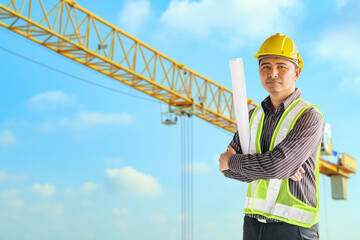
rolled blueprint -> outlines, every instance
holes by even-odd
[[[232,82],[233,97],[233,101],[235,109],[235,113],[239,138],[243,154],[248,154],[249,150],[249,124],[248,109],[245,82],[244,70],[242,58],[230,59],[230,67]]]

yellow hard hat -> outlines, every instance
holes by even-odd
[[[303,61],[301,57],[297,47],[294,41],[288,37],[280,33],[276,33],[276,35],[272,35],[272,36],[265,40],[257,54],[253,56],[255,56],[255,58],[259,60],[260,57],[266,55],[275,55],[280,56],[298,61],[298,65],[302,70],[303,66]]]

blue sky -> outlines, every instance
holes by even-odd
[[[0,110],[0,239],[7,239],[157,239],[181,239],[180,148],[180,125],[168,126],[161,124],[160,103],[141,99],[103,89],[33,63],[0,49]],[[355,0],[322,1],[278,0],[272,1],[216,0],[184,1],[93,1],[77,0],[81,6],[112,23],[170,57],[205,76],[231,89],[229,59],[243,57],[248,97],[259,103],[267,96],[260,83],[256,61],[253,56],[267,37],[278,32],[286,34],[296,42],[304,61],[304,68],[297,83],[305,99],[318,105],[327,121],[331,123],[334,149],[360,159],[358,141],[360,114],[355,104],[360,100],[360,64],[357,56],[360,51],[360,4]],[[218,171],[217,159],[231,140],[231,135],[199,119],[194,118],[194,207],[195,239],[241,239],[244,198],[247,184],[224,178]],[[358,175],[353,175],[348,181],[348,201],[331,200],[330,178],[321,175],[320,204],[321,223],[320,228],[321,239],[360,239],[357,220],[360,213],[356,200],[360,198]],[[145,95],[31,42],[1,27],[0,42],[1,47],[75,76],[141,97],[150,98]],[[58,1],[48,0],[44,3],[47,8]]]

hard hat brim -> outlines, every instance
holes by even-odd
[[[270,53],[262,54],[264,53],[259,53],[254,55],[255,58],[260,61],[261,60],[268,57],[279,57],[283,59],[291,61],[291,60],[295,60],[298,61],[298,67],[303,68],[303,62],[301,57],[299,58],[293,58],[289,57],[286,55],[285,54],[283,55],[276,53]],[[264,58],[260,58],[263,56],[264,56]]]

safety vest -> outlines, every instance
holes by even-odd
[[[259,214],[274,219],[280,220],[291,224],[309,228],[319,221],[319,165],[320,147],[319,145],[314,172],[316,179],[316,192],[317,206],[313,207],[306,204],[291,194],[289,187],[289,179],[284,179],[256,180],[249,183],[244,210],[244,214]],[[273,151],[274,147],[281,142],[292,129],[297,120],[306,109],[313,106],[321,113],[319,109],[314,105],[301,99],[297,99],[287,107],[274,130],[270,145],[269,151]],[[259,105],[254,111],[250,120],[250,142],[249,153],[252,154],[256,153],[261,154],[260,139],[265,115],[263,110]]]

